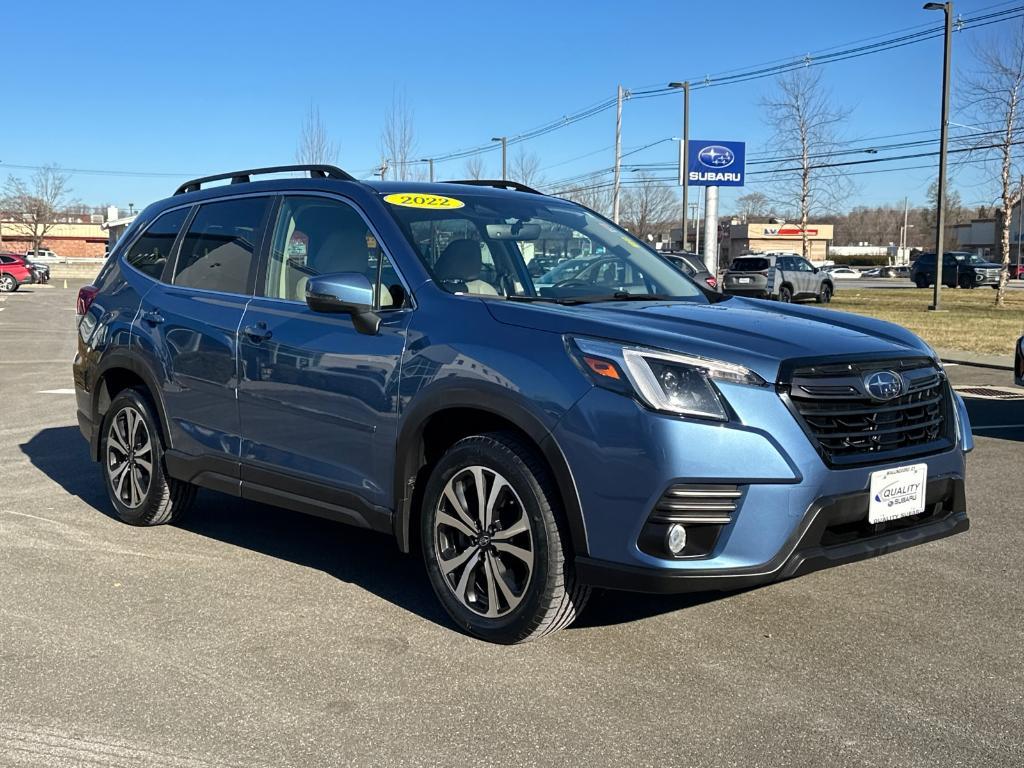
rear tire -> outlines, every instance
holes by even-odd
[[[196,486],[167,477],[163,462],[164,447],[158,422],[151,404],[141,391],[127,388],[116,396],[104,418],[100,453],[107,492],[119,519],[128,524],[142,526],[165,524],[179,520],[194,502]]]
[[[791,287],[785,285],[780,287],[778,297],[778,301],[785,303],[791,303],[793,299]]]
[[[428,576],[436,595],[454,622],[466,632],[493,643],[512,644],[533,640],[570,625],[584,607],[591,589],[576,582],[569,536],[553,477],[535,450],[511,433],[498,432],[466,437],[451,447],[434,467],[426,487],[420,519],[422,550]]]
[[[921,275],[917,275],[914,281],[917,288],[929,288],[930,282],[925,276]]]
[[[18,289],[18,284],[14,277],[5,273],[4,275],[0,275],[0,292],[12,292]]]

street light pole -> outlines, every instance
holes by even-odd
[[[689,128],[689,99],[690,85],[688,81],[682,82],[672,82],[668,84],[668,88],[680,88],[683,92],[683,130],[682,141],[680,145],[679,168],[679,183],[682,188],[682,209],[683,213],[682,226],[682,250],[688,250],[688,150]]]
[[[429,181],[434,183],[434,161],[431,157],[426,159],[423,159],[419,162],[424,162],[428,163],[429,169]]]
[[[945,20],[944,51],[941,108],[940,139],[940,153],[937,198],[936,269],[933,302],[929,309],[936,311],[941,309],[942,270],[944,258],[944,239],[946,192],[946,169],[949,119],[949,89],[951,54],[952,20],[953,3],[949,1],[944,3],[928,2],[922,8],[926,10],[943,10]]]
[[[491,141],[501,142],[502,152],[502,180],[507,180],[507,136],[503,136],[499,137],[493,137]]]

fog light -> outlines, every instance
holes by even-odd
[[[667,546],[673,555],[677,555],[685,548],[687,538],[685,526],[678,524],[674,524],[669,527],[666,539]]]

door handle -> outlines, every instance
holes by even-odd
[[[152,325],[157,325],[164,322],[164,317],[154,310],[142,312],[142,319],[146,322]]]
[[[270,339],[272,336],[272,331],[268,329],[266,323],[261,321],[254,325],[246,326],[242,331],[252,342],[257,343]]]

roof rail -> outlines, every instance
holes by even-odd
[[[355,181],[355,177],[335,166],[323,164],[299,164],[242,170],[193,179],[184,183],[178,187],[174,194],[178,195],[200,190],[205,183],[227,179],[231,179],[231,184],[247,183],[251,181],[251,176],[294,171],[302,171],[309,172],[311,178],[328,178]]]
[[[450,180],[443,183],[461,184],[491,187],[541,195],[545,194],[527,185],[515,181],[507,180],[495,180],[469,179],[467,180]]]

